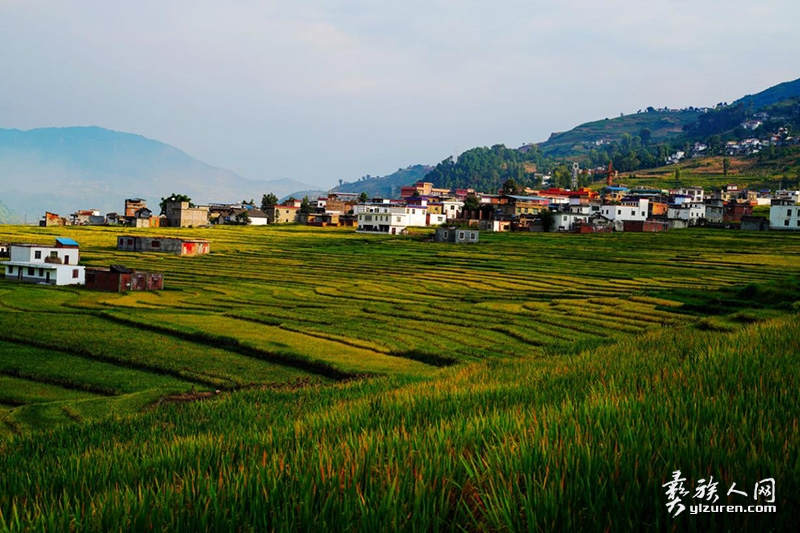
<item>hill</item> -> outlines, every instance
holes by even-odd
[[[644,130],[648,130],[649,142],[655,143],[667,141],[680,136],[685,125],[696,122],[699,112],[693,108],[677,111],[648,109],[650,110],[629,115],[582,124],[566,132],[552,134],[548,140],[537,145],[545,155],[556,157],[567,157],[581,154],[612,141],[620,141],[624,135],[637,136]]]
[[[292,180],[255,181],[246,179],[230,171],[209,165],[172,146],[138,135],[95,127],[39,128],[28,131],[0,129],[0,179],[4,184],[3,203],[33,221],[47,210],[65,215],[80,209],[100,209],[102,213],[121,210],[125,197],[143,197],[156,207],[160,198],[175,192],[188,195],[197,203],[214,201],[227,202],[260,197],[264,193],[273,192],[279,196],[311,186]]]
[[[765,90],[754,95],[747,95],[733,103],[736,104],[741,103],[747,106],[752,106],[753,111],[758,111],[763,108],[794,97],[800,97],[800,79],[782,83]]]
[[[429,166],[416,164],[383,177],[377,176],[374,177],[367,175],[354,182],[344,183],[332,189],[333,192],[352,193],[360,193],[364,192],[370,197],[383,197],[387,198],[398,197],[401,187],[411,185],[419,181],[424,180],[426,175],[433,169]]]

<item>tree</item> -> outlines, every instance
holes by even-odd
[[[542,228],[544,232],[550,232],[553,227],[555,222],[555,218],[553,213],[549,209],[545,209],[541,211],[540,216],[542,223]]]
[[[730,162],[728,158],[726,156],[722,161],[723,170],[723,174],[726,178],[727,177],[730,166]]]
[[[652,137],[652,133],[650,129],[648,128],[644,128],[640,130],[639,135],[642,145],[647,146],[648,146],[650,142]]]
[[[266,212],[269,206],[273,206],[278,204],[278,199],[276,195],[272,193],[262,195],[261,206],[261,210]]]
[[[162,197],[159,204],[160,208],[160,214],[166,214],[166,204],[174,202],[188,202],[190,207],[195,207],[195,205],[191,202],[191,198],[183,194],[179,194],[173,193],[167,197]]]
[[[304,214],[308,214],[310,211],[310,206],[309,201],[307,196],[304,196],[301,202],[300,211],[300,213]]]
[[[480,208],[480,201],[475,194],[470,194],[465,197],[463,209],[468,210],[474,210]]]
[[[358,199],[359,203],[366,203],[368,200],[368,196],[366,192],[361,192],[359,195]]]
[[[251,220],[247,210],[243,210],[243,211],[237,214],[235,218],[236,222],[239,224],[245,225],[250,224]]]
[[[513,178],[508,178],[503,184],[502,190],[504,194],[509,195],[515,195],[520,193],[521,189],[517,183]]]

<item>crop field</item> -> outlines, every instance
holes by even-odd
[[[572,235],[482,234],[480,244],[463,246],[429,242],[427,232],[407,237],[366,236],[347,229],[284,227],[130,230],[126,234],[159,234],[210,239],[212,254],[195,257],[117,252],[114,228],[31,228],[0,226],[0,241],[49,243],[58,235],[79,241],[83,266],[120,265],[165,273],[165,291],[118,294],[0,281],[0,472],[0,530],[138,530],[142,529],[311,530],[343,520],[354,530],[414,529],[433,530],[626,530],[638,522],[653,530],[684,529],[665,512],[662,484],[672,470],[750,484],[755,475],[780,478],[784,505],[797,511],[800,474],[798,435],[800,235],[692,230],[655,234]],[[706,516],[682,522],[699,531],[739,525],[734,516]],[[777,530],[789,523],[785,512],[763,522]],[[749,516],[744,525],[755,531],[762,523]]]

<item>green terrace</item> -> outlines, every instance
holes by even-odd
[[[401,237],[360,235],[350,229],[292,226],[130,230],[126,233],[205,238],[212,242],[210,255],[191,257],[116,251],[117,227],[30,228],[2,226],[0,240],[12,242],[50,242],[54,236],[72,237],[81,244],[82,264],[95,267],[116,264],[165,273],[165,291],[117,293],[93,292],[80,287],[52,287],[0,281],[0,376],[4,391],[0,397],[0,435],[7,437],[78,420],[98,419],[110,413],[129,414],[173,396],[313,382],[322,384],[378,376],[434,377],[447,367],[486,360],[531,359],[605,345],[660,329],[696,325],[699,317],[722,316],[698,325],[714,329],[766,319],[791,309],[798,294],[800,236],[728,232],[698,229],[657,234],[569,235],[483,233],[480,244],[463,246],[427,241],[428,232]]]

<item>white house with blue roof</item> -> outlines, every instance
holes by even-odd
[[[34,244],[10,244],[10,260],[3,264],[6,279],[34,283],[40,283],[58,285],[81,285],[85,283],[85,267],[78,265],[80,258],[79,245],[75,240],[68,238],[57,238],[54,246]]]

